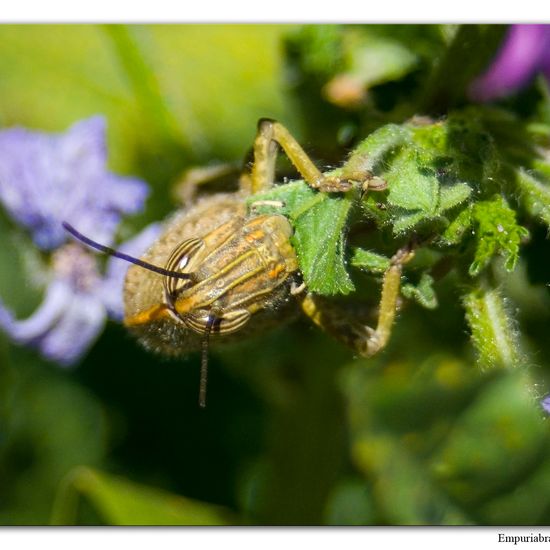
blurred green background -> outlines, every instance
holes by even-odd
[[[211,354],[208,406],[203,412],[197,405],[199,358],[195,353],[182,360],[164,360],[147,353],[119,326],[112,323],[78,367],[66,371],[0,337],[0,523],[6,525],[49,524],[304,524],[308,525],[483,524],[548,524],[550,520],[550,467],[548,427],[529,390],[525,372],[481,372],[476,366],[453,277],[438,285],[439,308],[431,312],[413,304],[401,313],[389,349],[373,360],[362,360],[303,320]],[[412,114],[409,104],[447,45],[453,27],[427,26],[368,27],[343,29],[271,25],[57,26],[0,26],[0,123],[60,132],[78,120],[98,113],[107,116],[109,163],[113,172],[143,177],[154,189],[145,213],[125,221],[119,233],[125,239],[153,220],[161,219],[175,207],[171,189],[185,168],[220,162],[241,162],[251,145],[260,116],[281,120],[321,165],[340,162],[351,145],[391,117],[397,122]],[[544,282],[549,280],[549,247],[544,228],[532,227],[536,238],[525,248],[525,258],[507,283],[540,384],[548,377],[550,301]],[[17,235],[4,212],[0,218],[0,294],[21,318],[34,310],[41,294],[30,284],[24,268],[33,252]],[[360,83],[370,91],[365,104],[339,103],[325,86],[336,74],[364,75]]]

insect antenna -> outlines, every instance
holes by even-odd
[[[206,397],[208,374],[208,358],[209,338],[214,325],[218,319],[215,315],[209,315],[206,323],[203,341],[202,342],[201,367],[200,374],[199,399],[199,405],[202,409],[206,407]]]
[[[183,273],[166,269],[144,261],[121,252],[109,247],[96,242],[77,231],[72,225],[64,221],[62,225],[73,237],[85,244],[108,255],[121,259],[162,275],[175,278],[189,280],[194,276],[189,273]]]

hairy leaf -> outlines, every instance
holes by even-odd
[[[351,265],[368,272],[375,273],[384,273],[391,265],[390,259],[382,255],[369,250],[366,250],[358,248],[354,248],[351,260]]]
[[[321,193],[313,190],[303,182],[294,182],[290,184],[280,186],[271,191],[254,196],[248,203],[253,207],[255,202],[260,202],[259,212],[265,211],[283,213],[289,217],[294,227],[293,243],[297,253],[301,270],[306,284],[311,291],[323,295],[347,294],[355,289],[347,271],[345,253],[346,224],[352,203],[351,197],[346,195]],[[261,201],[282,201],[283,207],[278,209],[262,206]]]
[[[486,266],[494,255],[498,254],[504,257],[506,269],[510,271],[514,269],[517,261],[521,242],[529,236],[528,230],[517,224],[515,212],[508,205],[503,197],[495,196],[492,200],[479,202],[474,205],[472,213],[476,243],[475,258],[469,269],[470,274],[475,276]]]
[[[521,193],[521,199],[524,206],[531,216],[540,220],[550,227],[550,182],[547,178],[546,181],[542,178],[533,173],[529,173],[523,169],[519,169],[516,173],[516,179],[517,185]],[[550,170],[548,177],[550,179]]]
[[[420,280],[416,286],[410,283],[403,285],[402,290],[402,294],[407,298],[416,300],[420,305],[428,309],[435,309],[438,304],[436,295],[433,286],[434,280],[432,276],[425,272],[421,276]]]

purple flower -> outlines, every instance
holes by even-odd
[[[142,209],[148,190],[143,181],[115,176],[106,171],[105,124],[102,118],[95,117],[78,123],[61,136],[19,129],[0,131],[0,201],[14,220],[29,230],[37,246],[50,251],[49,280],[42,303],[28,319],[18,321],[0,299],[0,328],[16,342],[37,348],[44,357],[64,365],[74,364],[93,343],[102,330],[108,315],[119,320],[122,316],[122,287],[127,264],[117,259],[110,259],[104,276],[100,271],[96,255],[76,242],[65,243],[69,237],[60,223],[66,220],[94,239],[110,244],[122,215]],[[155,224],[121,247],[128,254],[140,256],[157,236],[161,229]]]
[[[117,320],[123,319],[122,293],[124,277],[128,266],[125,262],[115,258],[109,260],[105,276],[100,275],[95,255],[76,243],[69,243],[56,250],[52,255],[51,280],[47,288],[43,302],[30,318],[17,321],[0,300],[0,326],[15,342],[33,347],[39,350],[43,356],[62,365],[70,365],[76,362],[91,346],[102,331],[108,315]],[[157,237],[161,229],[159,224],[153,224],[118,249],[133,256],[140,256]]]
[[[550,414],[550,395],[546,395],[540,402],[540,404],[545,412],[548,414]]]
[[[470,86],[469,95],[472,100],[480,102],[486,102],[509,95],[527,85],[539,73],[543,73],[550,81],[550,25],[535,24],[531,25],[512,25],[499,52],[486,72],[477,78]]]
[[[0,132],[0,201],[14,220],[31,231],[34,241],[40,249],[51,250],[58,247],[67,240],[67,234],[61,226],[61,221],[67,221],[95,240],[110,244],[122,215],[140,211],[148,192],[146,184],[139,180],[117,176],[108,172],[106,167],[105,122],[104,117],[93,117],[74,124],[65,134],[52,134],[30,131],[24,128],[12,128]]]

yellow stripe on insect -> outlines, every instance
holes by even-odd
[[[132,327],[147,324],[157,320],[172,316],[167,304],[158,304],[146,310],[124,319],[124,325],[127,327]]]

